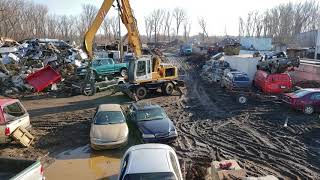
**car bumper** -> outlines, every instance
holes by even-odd
[[[114,142],[105,142],[101,143],[95,142],[92,140],[91,141],[91,147],[96,150],[113,149],[122,148],[120,147],[126,146],[127,142],[128,142],[128,138]]]
[[[164,137],[152,138],[143,138],[143,142],[148,143],[169,143],[175,141],[175,140],[177,137],[177,135],[173,135],[171,136]]]

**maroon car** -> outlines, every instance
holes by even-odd
[[[298,90],[292,93],[288,93],[284,95],[283,100],[286,103],[290,105],[293,109],[302,110],[303,112],[307,114],[311,114],[316,111],[319,111],[320,109],[320,88],[307,88],[309,89],[304,89]]]

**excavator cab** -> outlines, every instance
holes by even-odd
[[[140,58],[132,60],[129,62],[129,66],[128,79],[130,83],[142,83],[155,81],[164,80],[172,80],[177,78],[178,74],[177,68],[173,65],[160,63],[161,61],[159,57],[145,56],[141,56]]]

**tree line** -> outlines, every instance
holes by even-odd
[[[294,3],[290,2],[285,4],[281,4],[272,8],[266,10],[262,12],[258,11],[249,12],[246,18],[239,17],[239,36],[258,37],[268,37],[273,38],[274,42],[281,43],[291,43],[294,41],[294,37],[299,33],[313,30],[320,29],[320,9],[319,2],[314,0],[304,1],[305,2]]]
[[[0,35],[6,37],[12,38],[19,41],[24,39],[35,38],[47,38],[62,39],[68,41],[74,41],[80,44],[84,35],[93,21],[98,11],[96,6],[89,4],[82,4],[82,12],[78,15],[57,15],[49,13],[46,5],[34,3],[33,1],[25,0],[0,0]],[[171,11],[162,9],[156,9],[144,18],[146,39],[149,42],[158,42],[159,40],[170,41],[174,37],[181,35],[187,40],[190,35],[191,27],[192,23],[187,13],[184,9],[177,7]],[[118,35],[119,31],[119,21],[117,16],[107,17],[100,28],[98,39],[103,42],[110,42],[119,39]],[[206,23],[203,17],[199,18],[199,23],[203,30],[203,34],[207,37]]]
[[[0,0],[0,36],[12,38],[17,40],[21,40],[31,38],[53,38],[62,39],[68,41],[74,41],[78,43],[82,42],[82,39],[85,33],[93,21],[98,11],[98,8],[90,4],[82,4],[82,12],[78,15],[60,15],[50,14],[46,5],[39,4],[26,0]],[[106,18],[101,28],[104,33],[102,38],[109,41],[116,39],[118,32],[118,18],[115,16]]]

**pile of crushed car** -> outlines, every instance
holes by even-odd
[[[88,57],[86,53],[74,43],[71,45],[61,40],[55,39],[30,39],[19,42],[6,38],[0,38],[0,87],[1,85],[0,95],[11,97],[17,97],[29,94],[52,90],[53,91],[62,91],[69,94],[84,93],[83,80],[87,70],[88,63],[85,61]],[[98,58],[93,61],[92,66],[96,81],[107,81],[107,86],[97,85],[95,90],[103,89],[105,87],[119,83],[124,81],[124,79],[120,79],[113,76],[108,76],[116,73],[122,77],[126,76],[128,65],[127,63],[117,63],[111,58]]]
[[[300,110],[307,114],[311,114],[319,110],[320,96],[320,88],[302,88],[294,85],[293,80],[288,72],[293,71],[300,66],[300,57],[288,58],[284,51],[275,53],[266,54],[263,56],[259,53],[254,53],[254,58],[260,58],[257,64],[255,65],[253,60],[249,59],[248,61],[252,61],[252,66],[256,66],[256,69],[252,78],[248,76],[247,72],[242,72],[233,68],[231,64],[224,60],[221,55],[217,56],[214,56],[203,65],[201,72],[201,76],[203,81],[210,84],[218,84],[227,91],[232,93],[236,96],[236,101],[242,104],[246,104],[250,96],[260,100],[281,101],[283,102],[293,109]]]

